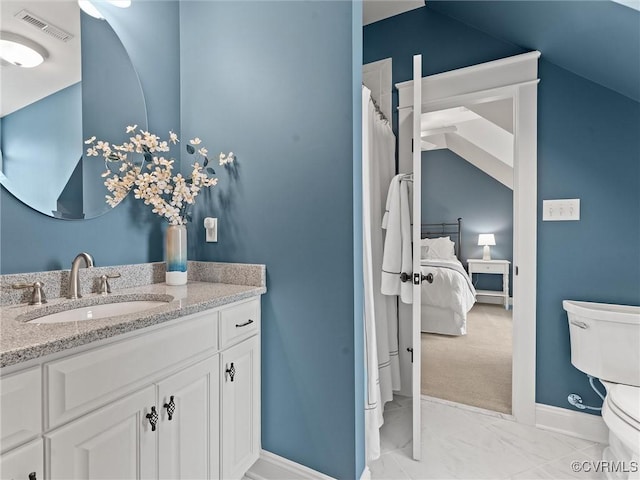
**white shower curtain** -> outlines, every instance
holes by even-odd
[[[371,98],[371,91],[363,85],[362,92],[362,121],[363,135],[362,156],[363,190],[363,243],[365,347],[367,382],[365,412],[365,439],[367,462],[374,460],[380,456],[380,442],[379,429],[383,422],[383,412],[384,404],[393,399],[393,390],[400,390],[400,375],[398,353],[398,334],[396,297],[381,295],[382,260],[384,232],[381,228],[388,188],[395,171],[395,137],[389,123],[378,114]]]

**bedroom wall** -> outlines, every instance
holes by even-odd
[[[353,216],[361,193],[360,163],[354,160],[354,144],[361,144],[359,129],[354,130],[354,99],[361,97],[361,47],[352,46],[352,32],[361,46],[361,11],[352,12],[352,2],[336,1],[273,2],[255,1],[233,2],[190,1],[180,3],[181,32],[182,138],[199,136],[212,154],[232,150],[238,157],[233,169],[216,168],[220,182],[206,201],[200,202],[189,231],[190,249],[195,259],[266,264],[268,293],[262,298],[262,448],[337,478],[359,478],[364,466],[363,423],[364,412],[361,289],[361,254],[354,256],[354,245],[361,246],[361,215]],[[218,243],[204,243],[203,216],[219,217]]]
[[[150,209],[132,198],[127,198],[119,207],[96,219],[77,221],[64,221],[45,216],[31,209],[1,187],[0,192],[0,270],[2,274],[62,269],[68,269],[77,252],[86,251],[93,254],[97,266],[128,264],[162,260],[163,248],[162,220],[150,213]],[[180,109],[178,1],[136,1],[127,9],[101,5],[105,16],[122,41],[140,78],[147,106],[149,128],[158,134],[179,128]],[[139,27],[143,24],[153,26],[154,30],[161,31],[163,35],[151,35]]]
[[[468,258],[482,258],[483,247],[477,245],[478,233],[495,233],[496,245],[491,248],[491,258],[513,261],[513,191],[448,149],[422,152],[422,223],[452,222],[462,216],[462,263],[466,268]],[[479,289],[502,290],[502,277],[498,275],[474,275],[474,285]],[[512,282],[510,274],[510,291]]]
[[[586,376],[571,366],[569,336],[566,315],[562,308],[562,299],[571,299],[640,305],[640,203],[637,198],[640,187],[640,145],[636,135],[640,121],[640,105],[635,101],[587,80],[546,61],[543,50],[539,66],[538,113],[538,213],[537,372],[536,399],[540,403],[571,409],[566,400],[569,393],[580,393],[587,404],[596,405],[601,403],[589,386]],[[423,74],[432,74],[522,53],[523,49],[430,10],[426,7],[364,27],[364,64],[393,56],[393,83],[411,79],[411,55],[423,53]],[[541,222],[542,199],[581,198],[581,220],[577,222]]]

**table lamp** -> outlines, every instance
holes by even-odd
[[[479,234],[478,245],[480,246],[484,246],[483,253],[483,260],[491,260],[490,251],[490,246],[496,246],[494,234]]]

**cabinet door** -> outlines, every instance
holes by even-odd
[[[40,439],[8,452],[0,456],[0,478],[4,480],[28,480],[31,473],[35,473],[35,479],[43,479],[43,441]]]
[[[219,357],[216,355],[181,371],[158,384],[159,404],[161,408],[159,431],[159,478],[164,479],[219,479]]]
[[[148,479],[157,478],[156,456],[157,440],[159,429],[153,430],[146,416],[153,405],[158,411],[154,386],[150,386],[83,417],[46,435],[47,456],[49,464],[49,478],[54,479]]]
[[[35,437],[41,433],[42,398],[40,366],[13,374],[4,376],[0,380],[0,451],[4,452]]]
[[[221,396],[222,400],[221,413],[222,434],[221,439],[221,475],[223,479],[241,479],[246,472],[258,458],[260,446],[260,340],[259,336],[255,336],[221,353]]]

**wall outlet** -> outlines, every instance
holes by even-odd
[[[580,220],[580,199],[560,199],[556,200],[543,200],[543,221],[573,221]]]
[[[218,219],[216,218],[208,217],[204,219],[204,224],[206,235],[206,239],[205,237],[206,242],[217,242],[218,230]]]

